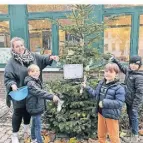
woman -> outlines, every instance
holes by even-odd
[[[27,75],[27,67],[32,64],[37,64],[40,68],[41,73],[44,68],[48,65],[51,65],[53,61],[54,60],[58,60],[58,58],[59,57],[50,55],[51,56],[45,56],[34,53],[32,53],[28,50],[25,48],[23,39],[19,37],[14,37],[11,41],[11,53],[12,57],[11,58],[8,62],[5,68],[4,76],[4,80],[7,92],[6,102],[8,107],[10,107],[11,103],[11,99],[12,101],[14,110],[12,118],[12,124],[13,132],[12,139],[12,143],[19,143],[18,136],[17,134],[19,130],[22,120],[23,118],[24,124],[24,138],[26,138],[28,134],[28,132],[30,121],[30,117],[31,117],[27,111],[25,105],[26,105],[25,100],[26,99],[19,101],[15,101],[8,95],[10,91],[14,91],[23,86],[24,86],[24,79]],[[42,81],[42,74],[41,74],[40,74],[40,78]]]

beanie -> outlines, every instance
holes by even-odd
[[[142,60],[140,56],[134,56],[130,58],[129,63],[129,64],[133,63],[139,65],[140,68],[142,64]]]

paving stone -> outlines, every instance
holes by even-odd
[[[9,139],[11,138],[7,139],[4,143],[11,143],[11,139]]]
[[[4,134],[4,135],[0,140],[0,142],[5,143],[3,142],[7,141],[10,136],[11,135]]]
[[[5,99],[1,99],[0,97],[0,111],[1,109],[0,113],[0,143],[11,143],[11,138],[12,130],[11,123],[12,111],[12,107],[10,110],[7,106],[6,108],[5,101]],[[19,141],[20,143],[24,143],[23,137],[22,126],[21,126],[19,134]],[[143,143],[143,136],[140,136],[140,140],[139,143]],[[97,140],[93,140],[95,141],[91,143],[98,143],[98,141]],[[124,142],[121,138],[121,143],[127,143],[129,142]],[[4,110],[4,112],[1,112],[2,111]]]

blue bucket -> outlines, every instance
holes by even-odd
[[[28,94],[28,87],[26,86],[22,86],[24,87],[18,88],[19,89],[15,91],[11,91],[9,94],[12,98],[13,99],[17,101],[18,101],[22,100],[26,98]]]

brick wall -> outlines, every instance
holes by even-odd
[[[52,80],[63,79],[63,75],[62,72],[56,72],[58,71],[54,72],[56,71],[49,72],[45,71],[43,73],[43,81],[46,82],[48,80]],[[4,83],[4,76],[3,78],[4,74],[3,76],[4,72],[2,71],[0,71],[0,98],[4,98],[6,93]],[[124,78],[124,75],[123,74],[119,74],[119,76],[121,80],[122,82]]]
[[[5,92],[6,94],[4,83],[3,71],[0,71],[0,98],[3,97],[5,97]]]
[[[63,77],[63,76],[62,72],[48,72],[44,71],[43,74],[43,81],[46,82],[48,80],[53,80],[62,79]],[[0,98],[4,98],[6,94],[6,92],[4,84],[4,72],[2,71],[0,71]]]

